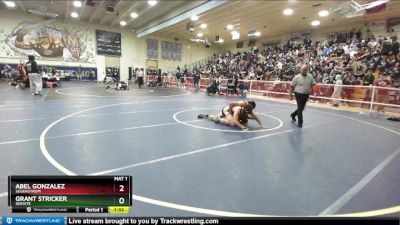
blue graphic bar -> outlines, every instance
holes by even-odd
[[[8,217],[4,216],[3,218],[2,216],[2,225],[32,225],[43,224],[47,225],[51,224],[52,225],[64,225],[65,221],[64,217]]]

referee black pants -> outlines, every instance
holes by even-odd
[[[303,94],[295,92],[295,96],[297,104],[297,109],[291,114],[293,117],[297,116],[298,118],[298,124],[301,125],[303,124],[303,111],[305,107],[307,100],[308,102],[309,94]]]

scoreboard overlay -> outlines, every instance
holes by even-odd
[[[70,212],[75,213],[83,212],[88,213],[110,213],[115,212],[122,213],[129,212],[129,207],[132,206],[132,176],[8,176],[8,204],[15,213],[37,212],[50,213]]]

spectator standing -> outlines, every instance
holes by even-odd
[[[364,87],[365,85],[365,92],[363,100],[364,102],[371,101],[372,94],[372,90],[371,86],[374,84],[375,78],[373,74],[372,76],[372,72],[370,68],[368,68],[365,73],[366,73],[365,78],[364,76],[363,81],[362,83]],[[364,104],[363,102],[361,105],[361,108],[363,108]]]
[[[335,83],[334,90],[332,94],[332,97],[336,99],[334,100],[333,101],[333,105],[334,107],[338,107],[340,101],[339,100],[341,97],[342,88],[343,84],[341,75],[336,75],[335,79]]]
[[[10,67],[7,63],[4,67],[4,71],[6,79],[9,81],[11,81],[11,72],[12,70],[11,65]]]
[[[180,78],[181,88],[182,86],[184,90],[185,88],[185,83],[187,75],[187,69],[185,65],[185,70],[184,68],[183,73],[182,72]]]
[[[91,69],[89,72],[89,80],[92,80],[94,76],[94,70]]]
[[[26,73],[25,69],[25,65],[23,61],[24,60],[21,60],[19,65],[18,66],[18,79],[19,83],[18,81],[16,87],[17,89],[20,85],[22,87],[20,88],[25,88],[27,85],[28,80],[29,80]]]
[[[176,78],[176,82],[177,88],[180,88],[181,86],[181,76],[182,76],[180,71],[179,66],[176,71],[176,75],[175,73]]]
[[[144,81],[144,74],[143,70],[144,70],[143,68],[138,70],[136,76],[137,74],[138,81],[138,85],[140,89],[142,85],[143,85]]]
[[[167,86],[171,86],[173,82],[173,76],[171,72],[168,72],[167,77],[167,83],[168,81]]]
[[[156,86],[162,86],[162,74],[160,73],[158,73],[157,78]]]
[[[39,74],[38,66],[33,55],[29,55],[28,57],[29,61],[26,63],[25,70],[27,75],[29,76],[30,88],[32,95],[41,95],[43,84],[41,76]]]
[[[201,88],[200,87],[199,83],[201,78],[200,73],[197,69],[193,69],[194,73],[193,71],[194,84],[196,92],[197,91]]]
[[[80,64],[77,70],[77,78],[78,80],[82,80],[82,68]]]

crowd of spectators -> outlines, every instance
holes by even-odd
[[[178,68],[175,75],[181,79],[185,77],[192,77],[199,73],[204,77],[250,80],[289,81],[298,73],[301,65],[305,63],[309,64],[309,71],[314,77],[318,83],[334,84],[336,80],[336,75],[341,75],[343,85],[372,85],[377,80],[383,78],[388,80],[391,87],[400,87],[400,66],[399,43],[393,30],[385,36],[375,37],[369,30],[363,35],[361,31],[353,30],[347,33],[338,33],[323,41],[313,41],[307,38],[299,42],[288,41],[280,45],[271,46],[260,49],[256,48],[243,52],[234,52],[228,51],[221,54],[215,54],[200,65]]]

